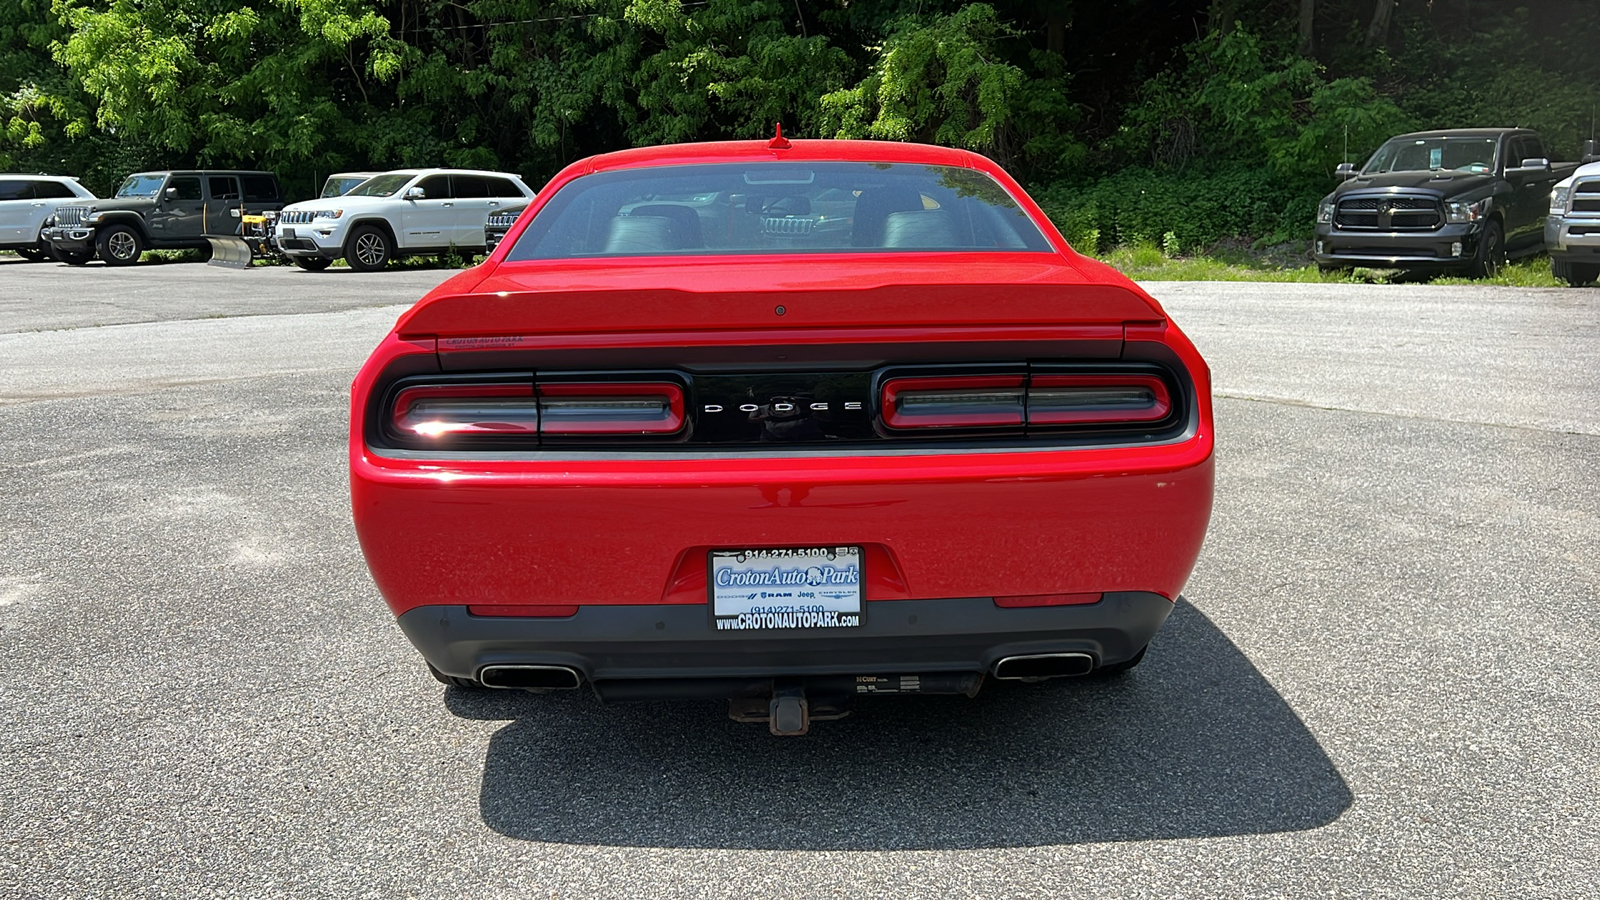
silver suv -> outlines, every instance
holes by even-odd
[[[96,196],[72,178],[46,175],[0,174],[0,250],[10,250],[28,261],[40,261],[50,258],[50,246],[41,236],[45,221],[55,213],[58,207],[70,201],[93,200]]]
[[[336,259],[344,258],[352,270],[377,271],[397,257],[455,252],[470,256],[485,252],[484,222],[491,212],[508,205],[525,205],[535,194],[517,175],[491,171],[429,168],[396,170],[372,177],[342,196],[298,203],[285,207],[276,221],[277,246],[301,268],[314,271],[325,269]]]

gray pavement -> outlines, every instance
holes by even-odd
[[[404,307],[448,270],[374,276],[267,274],[300,293],[275,309],[245,289],[232,310],[216,296],[263,273],[174,265],[99,273],[105,299],[80,300],[85,285],[43,267],[0,264],[0,750],[0,895],[24,897],[487,897],[1592,896],[1594,833],[1600,829],[1600,565],[1599,291],[1427,286],[1149,284],[1210,359],[1216,380],[1219,480],[1214,526],[1186,596],[1141,667],[1123,681],[1001,689],[980,697],[879,702],[795,740],[727,721],[719,703],[601,707],[585,696],[473,695],[437,686],[393,625],[365,572],[349,521],[343,443],[349,378]]]

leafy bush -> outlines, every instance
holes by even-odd
[[[1213,171],[1195,165],[1182,172],[1141,168],[1125,170],[1082,187],[1049,186],[1035,192],[1040,204],[1071,244],[1086,252],[1097,252],[1121,245],[1154,244],[1189,249],[1206,247],[1226,238],[1245,237],[1273,242],[1304,236],[1308,232],[1320,194],[1316,190],[1296,192],[1277,177],[1257,167],[1236,164]]]

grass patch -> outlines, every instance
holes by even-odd
[[[391,259],[385,267],[388,270],[425,270],[448,269],[467,269],[488,259],[487,255],[468,256],[455,253],[435,254],[437,255],[401,256]],[[335,268],[348,267],[347,261],[341,257],[332,263]]]
[[[1503,267],[1494,277],[1483,279],[1474,279],[1458,276],[1442,276],[1431,280],[1434,284],[1455,285],[1475,284],[1526,287],[1564,287],[1564,283],[1553,276],[1549,258],[1543,254],[1511,263]]]
[[[1259,248],[1241,244],[1221,244],[1202,252],[1185,255],[1173,253],[1170,240],[1167,248],[1148,242],[1118,247],[1096,257],[1133,279],[1149,281],[1230,281],[1324,283],[1390,283],[1423,282],[1446,285],[1478,284],[1524,287],[1557,287],[1562,285],[1551,273],[1549,258],[1541,254],[1509,264],[1492,278],[1475,279],[1454,275],[1433,276],[1401,270],[1355,268],[1322,272],[1309,260],[1309,247],[1303,242]]]

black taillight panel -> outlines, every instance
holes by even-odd
[[[1187,385],[1165,366],[1155,363],[1081,362],[1046,360],[943,365],[881,366],[815,371],[690,372],[669,370],[523,371],[405,377],[391,383],[369,426],[369,443],[398,449],[456,451],[557,448],[612,449],[737,448],[779,445],[910,446],[961,441],[997,446],[1052,441],[1158,440],[1181,431],[1188,415]]]

